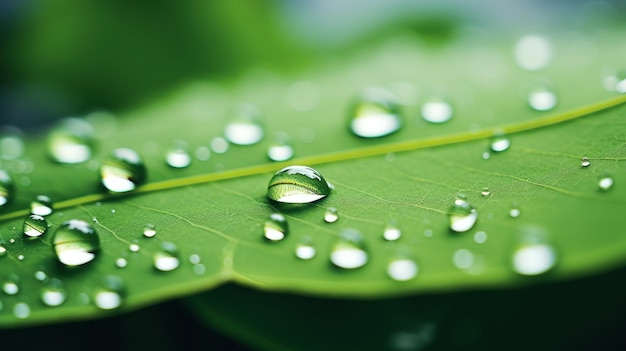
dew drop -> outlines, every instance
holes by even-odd
[[[550,245],[544,244],[536,244],[519,247],[515,252],[513,256],[513,265],[514,269],[518,274],[525,275],[539,275],[551,269],[556,264],[556,255],[554,250]]]
[[[557,102],[557,97],[554,91],[546,88],[539,88],[534,90],[529,93],[528,100],[529,106],[533,109],[537,111],[547,111],[552,109],[556,106]]]
[[[407,281],[412,279],[416,277],[418,273],[418,267],[417,263],[413,260],[405,258],[391,260],[387,267],[387,273],[390,278],[396,281]]]
[[[46,282],[48,279],[48,277],[46,273],[42,271],[37,271],[34,276],[36,280],[42,282]]]
[[[23,261],[25,258],[25,256],[21,254],[17,256],[17,257],[19,261]]]
[[[10,126],[1,128],[3,129],[0,132],[0,159],[11,160],[17,160],[22,156],[24,152],[25,146],[24,142],[22,138],[22,132],[18,128]]]
[[[13,296],[14,295],[18,294],[20,290],[18,283],[19,283],[19,279],[17,275],[11,274],[6,279],[3,283],[2,286],[2,291],[7,295]]]
[[[474,241],[477,243],[481,244],[487,241],[487,233],[483,231],[479,231],[474,234]]]
[[[457,197],[454,203],[449,211],[449,217],[450,229],[455,232],[466,232],[470,230],[475,224],[477,220],[478,216],[477,210],[468,202],[464,198]]]
[[[211,148],[214,152],[218,154],[222,154],[227,152],[229,148],[229,145],[227,140],[221,137],[217,137],[211,140]]]
[[[196,158],[201,161],[206,161],[210,158],[211,152],[209,148],[205,146],[201,146],[196,149],[195,154]]]
[[[96,291],[94,298],[94,302],[97,307],[103,310],[112,310],[118,308],[123,302],[125,294],[125,286],[123,281],[119,276],[107,275],[103,279],[100,287]]]
[[[517,206],[513,205],[509,211],[509,216],[512,218],[516,218],[520,216],[521,212],[519,208]]]
[[[622,94],[626,93],[626,70],[622,70],[616,74],[616,78],[615,82],[614,91]]]
[[[508,150],[511,144],[510,140],[504,136],[497,136],[491,139],[490,149],[494,152],[502,152]]]
[[[49,134],[47,140],[49,154],[54,161],[65,164],[76,164],[85,162],[91,158],[92,154],[92,149],[94,142],[93,129],[90,124],[83,120],[75,118],[67,118],[60,121],[54,129]]]
[[[287,221],[283,215],[278,213],[273,213],[264,223],[263,229],[264,231],[264,236],[267,240],[274,241],[279,241],[284,239],[288,233],[288,225]]]
[[[232,143],[238,145],[252,145],[258,143],[263,137],[264,132],[261,123],[260,112],[255,106],[247,104],[242,104],[239,107],[235,117],[226,125],[224,132],[225,139]]]
[[[7,252],[7,250],[4,246],[0,246],[0,257],[5,256]]]
[[[367,138],[376,138],[386,136],[399,130],[402,125],[402,120],[399,113],[399,108],[392,93],[384,89],[376,87],[371,87],[365,91],[359,101],[352,107],[349,117],[349,128],[352,133],[360,137]]]
[[[63,286],[62,282],[58,279],[52,278],[44,286],[41,291],[40,297],[42,302],[46,305],[52,307],[59,306],[65,302],[67,297],[67,293]]]
[[[157,233],[156,228],[153,224],[148,224],[144,227],[143,231],[143,235],[148,238],[152,238],[152,237],[156,236]]]
[[[460,269],[467,269],[471,267],[474,263],[475,258],[473,253],[470,251],[466,249],[460,249],[456,251],[455,252],[453,256],[453,262],[456,267]]]
[[[324,216],[324,221],[328,223],[333,223],[337,221],[338,219],[339,218],[337,209],[333,207],[326,209]]]
[[[290,159],[294,156],[294,150],[290,142],[290,139],[288,135],[284,133],[277,133],[275,140],[268,149],[267,154],[270,160],[278,162],[282,161],[286,161]]]
[[[613,186],[614,185],[614,181],[612,177],[607,175],[606,175],[599,177],[598,184],[598,188],[602,191],[606,191],[610,190]]]
[[[486,187],[484,187],[481,192],[481,194],[483,197],[487,197],[491,195],[491,194],[490,190]]]
[[[166,272],[168,271],[172,271],[179,267],[180,263],[178,249],[176,245],[170,242],[163,242],[160,250],[155,253],[153,258],[154,266],[157,270]]]
[[[448,121],[452,118],[453,114],[453,110],[451,105],[447,102],[439,99],[434,99],[424,103],[421,108],[421,117],[426,121],[430,123],[436,123],[434,124],[444,123]]]
[[[514,51],[514,56],[516,61],[521,68],[528,70],[538,70],[543,68],[549,64],[552,56],[552,51],[550,42],[545,37],[537,35],[527,35],[520,39],[516,44]]]
[[[45,218],[39,215],[33,214],[26,218],[23,224],[23,232],[25,236],[32,237],[38,237],[44,234],[48,228],[48,224]]]
[[[427,237],[432,237],[433,233],[434,232],[430,229],[426,229],[424,232],[424,236]]]
[[[128,264],[128,263],[127,259],[120,257],[121,258],[117,258],[115,262],[115,266],[119,268],[125,268]]]
[[[113,151],[112,157],[103,163],[100,170],[102,183],[110,192],[117,193],[132,191],[138,186],[145,182],[147,174],[145,165],[142,159],[134,150],[126,148],[118,148]]]
[[[279,202],[297,204],[314,202],[327,196],[331,190],[328,184],[319,172],[312,168],[304,166],[295,165],[284,168],[276,173],[269,181],[267,195],[269,199]]]
[[[129,246],[129,250],[132,252],[138,252],[140,250],[140,246],[137,244],[130,244]]]
[[[196,264],[193,266],[193,270],[194,274],[198,275],[202,275],[205,274],[206,270],[205,266],[202,264]]]
[[[98,235],[94,229],[85,221],[75,219],[63,223],[56,231],[54,235],[53,242],[54,250],[57,257],[60,262],[67,266],[77,266],[85,264],[91,261],[96,257],[96,253],[100,247]]]
[[[30,307],[27,303],[21,302],[15,305],[13,309],[13,314],[16,318],[21,319],[25,319],[29,317],[31,313],[31,311]]]
[[[296,246],[295,253],[296,257],[302,260],[309,260],[314,258],[316,254],[316,250],[314,246],[309,243],[305,242],[301,243],[300,243]]]
[[[349,228],[342,231],[340,237],[333,246],[331,251],[330,260],[336,267],[347,269],[354,269],[364,266],[368,260],[368,255],[365,250],[363,238],[359,230]]]
[[[482,156],[481,156],[484,160],[488,160],[491,156],[491,155],[488,151],[484,151],[486,152],[483,152]]]
[[[53,211],[53,205],[51,200],[48,196],[42,195],[38,195],[30,204],[31,209],[31,213],[35,215],[44,216],[50,215]]]
[[[583,157],[581,160],[581,166],[584,167],[589,167],[591,163],[590,164],[590,159],[587,157]]]
[[[196,254],[193,254],[189,256],[189,262],[193,264],[198,264],[202,261],[201,260],[200,256]]]
[[[400,229],[395,226],[391,225],[387,225],[383,232],[383,238],[388,241],[395,241],[399,239],[400,239],[401,235],[402,235]]]
[[[191,156],[187,150],[187,148],[180,143],[166,152],[166,162],[170,167],[175,168],[184,168],[188,167],[191,163]]]
[[[4,206],[11,200],[14,195],[14,184],[12,179],[6,171],[0,169],[0,207]]]

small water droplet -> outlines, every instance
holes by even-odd
[[[21,302],[15,305],[13,309],[13,314],[16,318],[21,319],[25,319],[29,317],[31,313],[31,311],[30,307],[27,303]]]
[[[583,157],[581,160],[581,165],[582,167],[586,167],[590,166],[591,163],[589,158],[587,157]]]
[[[140,246],[137,244],[130,244],[129,246],[129,250],[132,252],[138,252],[140,250]]]
[[[57,257],[60,262],[67,266],[76,266],[85,264],[91,261],[96,257],[96,252],[100,249],[99,239],[97,233],[88,223],[81,220],[70,220],[62,224],[56,231],[54,235],[53,242],[54,249]]]
[[[23,133],[18,128],[10,126],[4,126],[0,131],[0,159],[11,160],[17,160],[22,156],[24,152],[25,146],[22,136]]]
[[[487,238],[487,233],[483,231],[479,231],[474,234],[474,240],[475,242],[480,244],[486,242]]]
[[[170,242],[163,242],[161,246],[161,250],[157,251],[154,255],[153,259],[155,268],[160,271],[164,271],[165,272],[174,270],[180,266],[180,263],[178,249],[176,245]]]
[[[386,136],[399,130],[402,125],[402,121],[396,99],[391,92],[381,88],[375,87],[371,87],[364,92],[360,100],[352,107],[349,117],[349,127],[351,132],[359,137],[368,138],[374,138]]]
[[[484,152],[483,153],[481,157],[485,160],[488,160],[490,158],[491,154],[487,151],[486,151]]]
[[[13,296],[14,295],[18,294],[20,290],[18,283],[19,283],[19,277],[14,274],[10,274],[5,280],[2,285],[2,291],[7,295]]]
[[[153,224],[148,224],[144,227],[143,231],[143,235],[148,238],[152,238],[152,237],[156,236],[157,233],[156,228]]]
[[[37,271],[34,276],[37,281],[44,282],[48,280],[48,277],[46,273],[42,271]]]
[[[460,249],[456,251],[455,252],[453,256],[453,262],[456,267],[460,269],[467,269],[471,267],[474,263],[475,258],[473,253],[470,251],[466,249]]]
[[[31,213],[35,215],[44,216],[50,215],[53,211],[53,205],[51,200],[48,196],[42,195],[38,195],[35,200],[32,201],[30,205],[31,209]]]
[[[211,152],[209,148],[205,146],[201,146],[196,149],[195,154],[196,158],[201,161],[206,161],[210,158],[211,154]]]
[[[0,246],[0,257],[5,256],[7,252],[7,250],[4,246]]]
[[[8,241],[12,244],[15,243],[15,239],[11,238],[13,239],[11,239]],[[15,228],[16,227],[12,228],[15,229]]]
[[[520,216],[521,212],[519,208],[515,205],[513,205],[509,211],[509,216],[512,218],[516,218]]]
[[[24,220],[23,227],[23,234],[29,237],[38,237],[44,234],[48,228],[48,224],[45,218],[39,215],[32,214]]]
[[[426,229],[424,232],[424,236],[428,237],[432,237],[433,233],[434,232],[430,229]]]
[[[166,158],[166,162],[170,167],[177,168],[184,168],[188,167],[191,163],[191,156],[186,149],[181,146],[177,146],[167,151]]]
[[[198,264],[202,261],[201,260],[200,256],[196,254],[193,254],[189,256],[189,262],[193,264]]]
[[[528,70],[538,70],[543,68],[548,65],[552,57],[552,50],[550,42],[545,37],[538,35],[527,35],[520,39],[516,44],[514,51],[514,56],[516,61],[521,68]]]
[[[340,237],[333,246],[332,249],[330,259],[335,266],[346,269],[354,269],[364,266],[368,260],[368,255],[365,249],[363,238],[360,232],[355,229],[348,228],[342,231]]]
[[[324,216],[324,221],[328,223],[333,223],[337,221],[338,219],[339,218],[337,209],[333,207],[326,209]]]
[[[502,152],[508,150],[511,144],[510,140],[504,136],[495,136],[491,141],[490,147],[493,152]]]
[[[296,246],[295,253],[296,257],[303,260],[309,260],[314,258],[316,254],[316,250],[314,246],[311,244],[310,239],[308,240],[304,240]]]
[[[17,257],[19,261],[23,261],[25,258],[26,257],[22,254],[18,255]]]
[[[455,232],[466,232],[470,230],[475,224],[477,220],[478,216],[477,210],[468,202],[463,198],[457,196],[454,203],[449,211],[449,217],[450,229]]]
[[[121,258],[117,258],[115,262],[115,266],[119,268],[125,268],[128,264],[128,263],[127,259],[120,257]]]
[[[269,199],[279,202],[297,204],[314,202],[323,198],[330,194],[331,189],[326,181],[319,172],[312,168],[304,166],[295,165],[284,168],[276,173],[269,181],[267,195]]]
[[[193,270],[194,274],[199,275],[203,275],[206,271],[206,269],[204,265],[202,264],[196,264],[193,266]]]
[[[452,118],[453,114],[453,110],[451,105],[447,102],[443,100],[439,99],[434,99],[424,103],[421,108],[421,115],[424,120],[428,122],[437,124],[444,123],[448,121]]]
[[[227,140],[221,137],[217,137],[211,140],[211,148],[214,152],[218,154],[222,154],[227,152],[229,148],[229,145]]]
[[[104,277],[100,286],[96,291],[94,298],[94,302],[97,307],[104,310],[110,310],[118,308],[123,302],[125,294],[125,286],[123,281],[119,276],[108,275]]]
[[[224,132],[225,138],[230,142],[237,145],[250,145],[258,143],[263,137],[264,132],[261,123],[260,112],[255,106],[247,104],[242,104],[239,107],[235,117],[226,125]]]
[[[288,233],[288,224],[285,218],[282,214],[277,213],[273,213],[264,223],[263,229],[264,231],[264,236],[267,240],[274,241],[278,241],[283,240]]]
[[[481,192],[481,194],[483,197],[487,197],[491,195],[491,194],[490,190],[486,187],[484,187]]]
[[[47,140],[48,144],[48,150],[51,157],[55,162],[66,164],[76,164],[85,162],[91,158],[92,154],[92,148],[94,143],[93,130],[90,124],[81,119],[73,118],[67,118],[60,121],[54,129],[50,133]]]
[[[112,157],[103,163],[100,170],[102,183],[106,189],[114,193],[119,193],[131,191],[145,182],[147,175],[146,167],[142,159],[134,150],[126,148],[117,148],[112,153]]]
[[[62,282],[58,279],[52,278],[44,286],[41,291],[40,297],[42,301],[45,305],[53,307],[62,305],[66,301],[67,295],[66,291],[63,286]]]
[[[400,229],[393,225],[387,225],[383,232],[383,238],[388,241],[394,241],[399,240],[402,234],[400,230]]]
[[[557,102],[557,97],[554,91],[547,88],[539,88],[530,92],[528,98],[528,102],[531,108],[537,111],[547,111],[552,109],[556,106]]]
[[[598,182],[598,186],[600,190],[604,191],[608,191],[609,190],[613,187],[614,183],[614,181],[612,177],[608,175],[604,175],[599,178]]]
[[[275,140],[270,146],[267,153],[269,159],[273,161],[284,161],[288,160],[292,158],[294,154],[294,150],[290,142],[290,137],[285,133],[277,133]]]
[[[626,93],[626,70],[622,69],[623,70],[610,70],[605,76],[603,80],[605,87],[608,91],[613,91],[619,93]]]
[[[418,273],[418,265],[414,260],[406,258],[401,258],[390,261],[387,267],[387,273],[390,278],[397,281],[407,281],[412,279],[416,277]]]
[[[110,213],[111,211],[111,214],[116,214],[116,210],[115,209],[111,209]]]
[[[5,205],[13,198],[14,194],[14,183],[12,179],[6,171],[0,169],[0,207]]]

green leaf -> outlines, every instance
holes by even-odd
[[[0,258],[2,281],[17,278],[19,293],[1,295],[0,325],[4,327],[108,315],[93,303],[104,276],[119,276],[125,285],[120,312],[201,291],[232,281],[262,289],[354,298],[393,296],[443,290],[459,290],[482,286],[518,286],[536,280],[515,274],[511,264],[514,251],[530,235],[552,246],[556,254],[556,266],[537,280],[559,280],[592,273],[621,263],[626,244],[618,229],[626,197],[624,97],[604,90],[598,78],[600,67],[618,65],[621,56],[608,49],[602,58],[586,53],[574,56],[577,46],[562,36],[553,38],[558,61],[541,72],[551,82],[559,98],[557,108],[549,113],[532,111],[525,102],[525,92],[535,83],[538,76],[518,69],[508,55],[508,46],[500,50],[468,40],[440,51],[426,52],[410,38],[395,39],[380,50],[367,51],[297,77],[281,77],[265,72],[254,72],[237,83],[193,83],[162,102],[122,115],[111,133],[100,132],[95,162],[70,167],[51,163],[46,156],[44,136],[29,139],[24,159],[35,165],[32,173],[22,173],[17,161],[3,161],[17,182],[16,199],[0,214],[0,241],[8,253]],[[208,161],[194,160],[188,169],[171,169],[164,162],[165,151],[179,138],[188,143],[192,151],[219,135],[235,104],[249,100],[263,109],[267,137],[254,146],[232,146],[225,154],[212,154]],[[350,135],[345,118],[349,103],[363,87],[374,84],[387,86],[403,98],[404,128],[392,135],[372,141]],[[335,188],[329,196],[314,204],[297,208],[280,207],[266,200],[267,183],[274,172],[291,163],[314,166]],[[104,195],[99,184],[97,166],[116,147],[131,147],[145,156],[149,182],[130,195]],[[52,249],[52,233],[69,218],[89,221],[100,236],[101,250],[93,262],[69,269],[57,262]],[[344,228],[354,228],[363,234],[369,259],[364,267],[352,270],[335,269],[328,260],[333,246]],[[29,202],[40,193],[55,199],[56,211],[47,218],[52,227],[39,239],[26,239],[21,231]],[[443,125],[428,124],[419,119],[419,102],[442,86],[455,109],[454,118]],[[448,214],[457,194],[463,193],[478,212],[478,223],[467,233],[450,232]],[[34,278],[37,270],[62,281],[68,299],[58,307],[46,307],[40,300],[42,284]],[[265,155],[276,131],[286,132],[293,137],[296,159],[272,164]],[[181,267],[169,272],[156,271],[152,259],[164,242],[173,242],[180,250]],[[393,281],[387,274],[389,261],[401,255],[415,259],[420,273],[407,282]],[[263,222],[276,211],[284,213],[290,228],[286,240],[270,243],[263,239]],[[483,160],[491,136],[505,133],[512,143],[510,149]],[[312,238],[317,254],[311,261],[298,260],[293,251],[305,236]],[[394,222],[403,234],[397,242],[387,242],[381,237],[386,224]],[[598,176],[610,173],[615,185],[608,191],[598,190]],[[324,223],[323,213],[331,207],[338,208],[338,222]],[[607,49],[619,33],[614,36],[588,37]],[[141,234],[148,223],[158,230],[154,239]],[[476,243],[473,235],[480,230],[488,235],[485,243]],[[292,82],[306,79],[307,96],[297,95],[303,87]],[[521,210],[518,218],[508,215],[512,205]],[[116,267],[118,257],[128,260],[125,269]],[[312,109],[302,108],[295,96],[311,104]],[[581,157],[589,157],[592,165],[581,168]],[[485,186],[491,191],[489,197],[480,195]],[[130,250],[132,243],[141,247],[136,253]]]

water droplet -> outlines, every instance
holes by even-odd
[[[509,216],[512,218],[516,218],[520,216],[521,212],[519,208],[515,205],[513,205],[509,211]]]
[[[138,252],[140,250],[140,246],[136,244],[130,244],[129,246],[129,250],[132,252]]]
[[[206,271],[206,269],[204,265],[202,264],[196,264],[193,266],[193,270],[194,274],[199,275],[203,275]]]
[[[23,224],[23,232],[25,236],[32,237],[38,237],[44,234],[48,228],[48,224],[45,218],[39,215],[33,214],[26,218]]]
[[[201,260],[200,256],[196,254],[193,254],[189,256],[189,262],[193,264],[198,264],[202,261]]]
[[[67,294],[63,286],[62,282],[58,279],[52,278],[44,286],[41,291],[40,297],[42,301],[45,305],[53,307],[58,306],[64,303],[67,297]]]
[[[14,195],[14,184],[12,179],[6,171],[0,169],[0,207],[5,205],[11,200]]]
[[[605,175],[600,177],[598,181],[598,185],[599,189],[603,191],[607,191],[611,189],[614,184],[614,181],[612,177],[607,175]]]
[[[609,72],[606,72],[605,76],[603,80],[605,87],[608,91],[613,91],[619,93],[626,93],[626,70],[609,70]]]
[[[309,260],[314,258],[316,254],[316,250],[314,246],[312,244],[310,239],[305,238],[296,247],[295,252],[296,257],[303,260]]]
[[[144,227],[143,234],[144,236],[148,238],[152,238],[152,237],[156,236],[157,233],[156,228],[153,224],[148,224]]]
[[[145,182],[147,174],[145,165],[142,159],[134,150],[126,148],[120,148],[114,150],[111,158],[104,162],[100,171],[103,185],[111,192],[118,193],[126,192],[134,190],[138,186]]]
[[[15,305],[13,309],[13,314],[16,318],[21,319],[25,319],[29,317],[31,313],[31,311],[30,307],[27,303],[21,302]]]
[[[434,99],[424,103],[421,108],[421,115],[424,120],[428,122],[437,124],[441,123],[445,123],[451,119],[453,115],[453,111],[452,106],[448,103],[442,100],[438,99]]]
[[[275,140],[270,146],[267,153],[269,159],[273,161],[284,161],[288,160],[292,158],[294,154],[294,150],[290,143],[290,139],[288,135],[284,133],[277,133]]]
[[[215,137],[211,142],[211,148],[214,152],[218,154],[222,154],[228,151],[229,147],[227,140],[221,137]]]
[[[528,102],[531,108],[537,111],[547,111],[552,109],[556,106],[557,102],[557,97],[554,91],[547,88],[539,88],[530,92],[528,98]]]
[[[18,255],[17,257],[19,261],[23,261],[25,258],[26,257],[22,254]]]
[[[182,143],[176,143],[178,144],[166,152],[166,162],[170,167],[177,168],[184,168],[188,167],[191,163],[191,156],[187,150],[187,147]]]
[[[4,126],[0,132],[0,159],[10,160],[14,160],[18,159],[22,156],[24,152],[25,146],[24,142],[22,138],[22,132],[18,128],[10,126]]]
[[[392,225],[388,225],[384,230],[383,234],[383,238],[388,241],[395,241],[401,238],[401,233],[400,229]]]
[[[31,213],[37,215],[41,216],[45,216],[50,215],[53,211],[53,205],[51,200],[48,196],[42,195],[38,195],[35,200],[32,201],[30,205],[31,209]]]
[[[160,271],[170,271],[174,270],[179,267],[180,263],[178,249],[176,245],[170,242],[163,242],[161,246],[161,250],[155,253],[153,259],[155,268]]]
[[[399,113],[399,108],[392,93],[384,89],[375,87],[371,87],[364,92],[360,100],[353,106],[349,116],[349,127],[352,133],[360,137],[367,138],[373,138],[382,137],[393,133],[400,129],[402,125],[402,120]]]
[[[117,258],[115,262],[115,266],[119,268],[125,268],[128,264],[128,263],[127,259],[120,257],[121,258]]]
[[[428,237],[432,237],[433,233],[434,232],[430,229],[426,229],[424,232],[424,236]]]
[[[556,255],[554,250],[550,245],[544,244],[533,244],[520,247],[515,252],[513,258],[513,267],[516,272],[522,275],[536,275],[544,273],[553,267],[556,262]]]
[[[486,233],[483,231],[479,231],[474,234],[474,241],[479,244],[482,243],[486,242],[487,238],[487,233]]]
[[[481,157],[485,160],[488,160],[490,158],[491,154],[487,151],[486,151],[484,152],[483,153]]]
[[[205,161],[209,159],[211,154],[211,152],[209,148],[205,146],[201,146],[197,148],[195,154],[197,159],[201,161]]]
[[[49,153],[54,161],[65,164],[76,164],[85,162],[91,158],[92,154],[92,149],[94,141],[93,132],[91,125],[83,120],[75,118],[67,118],[60,121],[54,129],[50,133],[47,140]]]
[[[11,238],[13,239],[11,239],[8,241],[12,244],[15,243],[15,239]],[[13,229],[15,229],[14,227]]]
[[[269,181],[267,195],[269,199],[279,202],[297,204],[314,202],[327,196],[331,192],[328,184],[321,174],[314,169],[309,167],[296,165],[284,168],[276,173]]]
[[[490,146],[491,150],[495,152],[502,152],[508,150],[511,144],[510,140],[504,136],[497,136],[493,138],[492,138]]]
[[[264,229],[264,235],[267,240],[274,241],[279,241],[284,239],[288,232],[288,224],[285,218],[282,214],[276,213],[271,214],[269,219],[264,222],[263,231]]]
[[[490,190],[486,187],[484,187],[481,192],[481,194],[483,197],[487,197],[491,195],[491,194]]]
[[[478,218],[478,214],[475,208],[468,202],[463,198],[457,197],[453,205],[449,211],[449,221],[451,230],[457,232],[466,232],[470,230],[475,224]]]
[[[264,132],[261,123],[260,113],[257,107],[247,104],[242,104],[239,107],[235,117],[225,126],[224,135],[229,142],[238,145],[250,145],[258,143],[263,137]]]
[[[37,281],[44,282],[48,280],[48,277],[46,273],[42,271],[37,271],[34,276]]]
[[[516,61],[521,68],[528,70],[538,70],[547,66],[551,59],[552,55],[551,43],[544,37],[537,35],[527,35],[519,40],[516,44],[514,51],[514,56]]]
[[[330,258],[331,262],[337,267],[347,269],[355,269],[364,266],[368,260],[368,253],[365,251],[363,239],[361,233],[355,229],[348,228],[342,231],[340,237],[333,246]]]
[[[418,267],[415,261],[407,258],[402,258],[390,261],[387,267],[387,273],[390,278],[397,281],[407,281],[415,278],[418,273]]]
[[[324,221],[328,223],[333,223],[337,221],[338,219],[339,218],[337,209],[333,207],[326,209],[324,216]]]
[[[76,266],[85,264],[91,261],[96,257],[96,253],[99,249],[100,245],[98,236],[96,232],[87,222],[80,220],[70,220],[62,224],[56,231],[54,235],[53,242],[54,249],[57,257],[60,262],[67,266]]]
[[[474,263],[474,254],[470,251],[466,249],[460,249],[456,251],[455,252],[453,256],[453,262],[456,267],[460,269],[467,269],[471,267]]]
[[[18,284],[19,282],[19,278],[17,275],[11,274],[6,279],[3,283],[2,286],[2,291],[7,295],[15,295],[19,293],[20,289]]]
[[[590,166],[591,162],[590,164],[590,159],[587,157],[583,157],[581,160],[581,165],[582,167],[586,167]]]
[[[4,246],[0,246],[0,257],[5,256],[7,252],[7,250]]]
[[[108,275],[103,278],[101,285],[97,290],[94,297],[94,302],[97,307],[104,310],[110,310],[118,308],[123,303],[123,299],[125,295],[125,286],[123,281],[119,276]]]
[[[111,214],[116,214],[116,210],[115,209],[111,209],[110,213],[111,211]]]

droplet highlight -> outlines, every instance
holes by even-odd
[[[288,223],[285,217],[281,214],[277,213],[273,213],[264,223],[263,229],[265,238],[270,241],[280,241],[284,239],[288,233]]]
[[[45,233],[48,227],[48,224],[45,218],[39,215],[35,215],[33,214],[26,218],[23,224],[23,234],[29,237],[39,237]]]
[[[399,130],[402,125],[402,121],[396,99],[391,92],[381,88],[375,87],[371,87],[365,91],[359,101],[353,105],[349,115],[349,129],[355,135],[364,138],[376,138],[389,135]]]
[[[340,237],[333,246],[331,251],[330,260],[335,266],[345,269],[355,269],[364,266],[368,261],[368,255],[365,249],[364,241],[362,235],[358,230],[349,228],[350,229],[345,229],[341,232]]]
[[[278,202],[295,204],[310,203],[321,199],[330,194],[330,187],[326,181],[319,172],[312,168],[305,166],[296,165],[287,167],[277,172],[269,181],[267,195],[269,199]]]
[[[96,231],[85,221],[75,219],[63,223],[54,233],[53,242],[54,251],[59,261],[66,266],[77,266],[85,264],[92,261],[95,257],[100,248],[99,238]]]
[[[114,193],[120,193],[132,191],[138,186],[145,182],[147,175],[146,168],[142,158],[134,150],[126,148],[119,148],[112,151],[112,157],[103,163],[100,170],[102,183],[107,190]]]

